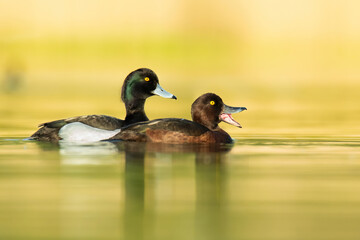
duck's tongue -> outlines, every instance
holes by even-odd
[[[223,113],[221,114],[220,115],[220,120],[221,120],[227,123],[237,127],[242,128],[242,127],[238,122],[234,120],[231,114]]]

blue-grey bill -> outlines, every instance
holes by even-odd
[[[242,126],[235,120],[233,118],[231,114],[241,112],[248,109],[244,107],[232,107],[224,104],[224,108],[222,113],[220,115],[220,120],[237,127],[242,128]]]
[[[248,109],[245,107],[232,107],[225,104],[224,105],[223,113],[230,114],[242,112],[243,111]]]
[[[157,85],[155,91],[154,89],[152,93],[159,96],[166,98],[177,99],[176,96],[170,93],[165,90],[158,84]]]

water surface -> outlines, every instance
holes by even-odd
[[[7,239],[288,239],[359,239],[360,235],[360,136],[270,135],[235,136],[236,141],[234,145],[207,146],[203,145],[176,145],[103,142],[83,145],[65,144],[57,145],[13,138],[0,138],[0,239]]]

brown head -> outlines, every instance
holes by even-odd
[[[201,124],[205,126],[211,130],[214,130],[218,128],[218,124],[222,121],[226,122],[237,127],[241,127],[241,125],[232,118],[231,114],[247,110],[245,107],[231,107],[224,104],[221,98],[217,95],[213,93],[206,93],[197,98],[192,105],[191,112],[193,121]]]

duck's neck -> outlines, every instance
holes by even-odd
[[[125,102],[126,110],[126,115],[124,125],[128,125],[134,123],[142,121],[147,121],[149,120],[146,115],[144,111],[145,99],[135,99],[137,100],[133,100]]]

